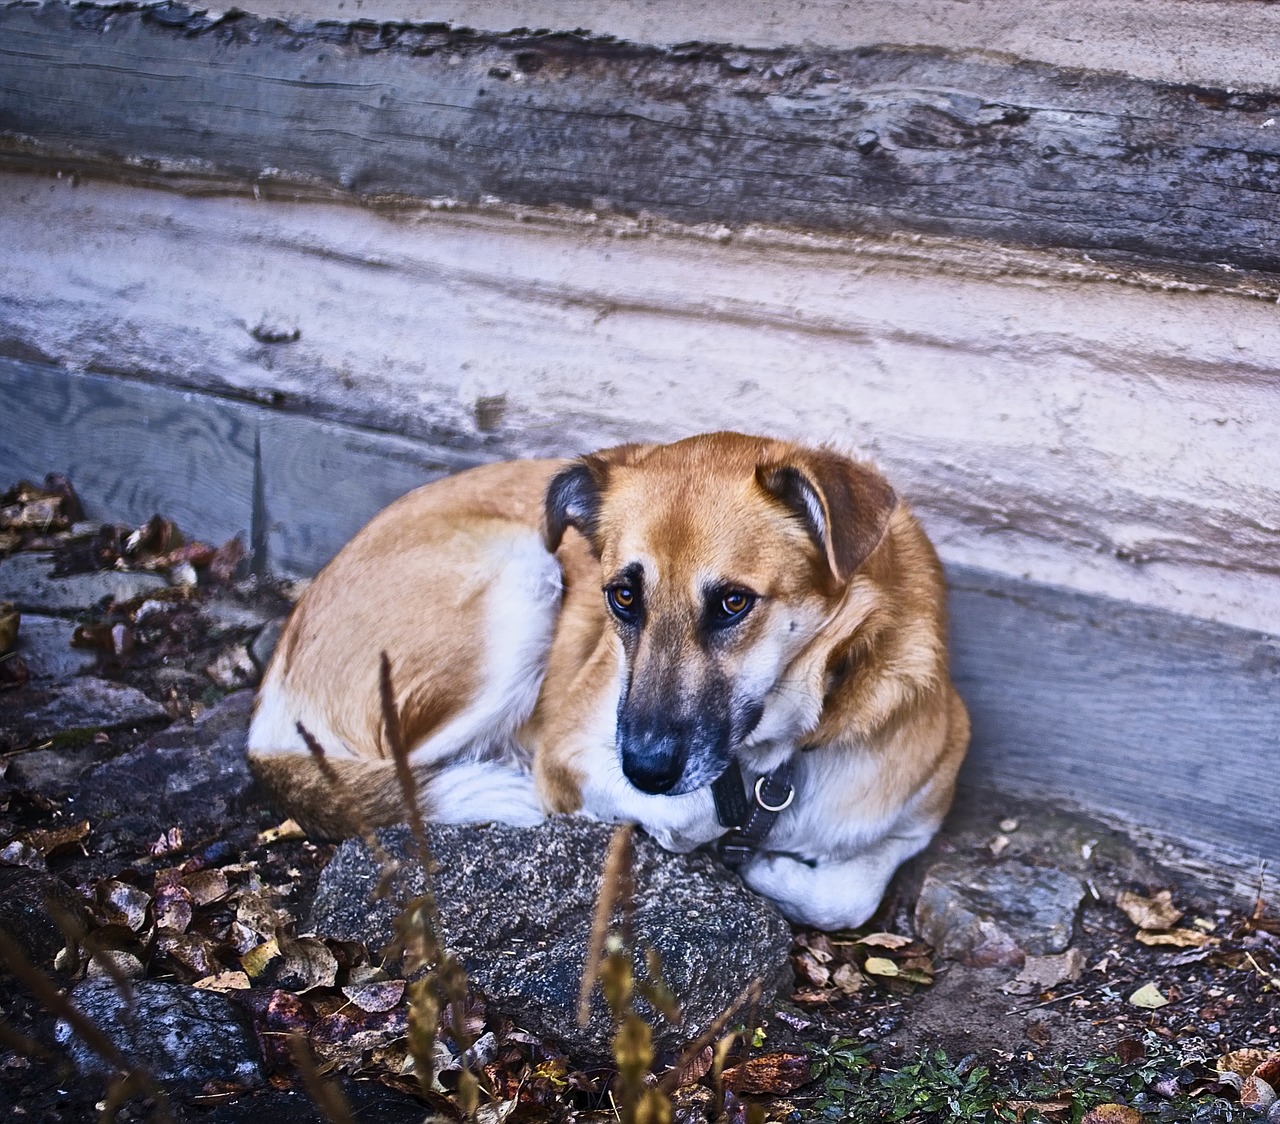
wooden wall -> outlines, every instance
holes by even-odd
[[[974,719],[974,740],[964,782],[1055,799],[1150,828],[1156,837],[1195,839],[1211,845],[1213,860],[1202,871],[1241,896],[1256,891],[1258,859],[1280,860],[1280,818],[1259,811],[1280,806],[1280,665],[1280,639],[968,568],[950,566],[953,672]],[[416,485],[480,459],[417,441],[281,413],[263,406],[9,360],[0,360],[0,463],[36,478],[53,469],[69,473],[92,515],[137,522],[160,510],[198,536],[258,538],[270,569],[288,574],[311,574],[377,509]]]

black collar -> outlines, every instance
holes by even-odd
[[[748,797],[741,769],[736,758],[711,786],[719,824],[729,830],[719,839],[718,850],[725,864],[736,869],[752,857],[768,836],[780,814],[792,803],[795,793],[793,782],[793,758],[789,758],[773,772],[758,777]]]

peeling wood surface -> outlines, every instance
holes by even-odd
[[[946,560],[1280,633],[1280,308],[1274,298],[1162,285],[1160,276],[1118,276],[1055,254],[998,251],[907,239],[712,239],[653,233],[634,223],[517,221],[513,216],[424,211],[387,215],[341,205],[281,205],[11,175],[0,179],[0,354],[271,405],[291,413],[402,435],[465,457],[547,455],[724,428],[855,446],[877,460],[926,521]]]
[[[964,782],[1064,800],[1152,828],[1159,835],[1206,841],[1235,853],[1243,879],[1253,858],[1280,859],[1280,776],[1274,766],[1280,755],[1280,639],[1012,579],[967,567],[951,567],[954,675],[974,717],[974,746]],[[248,539],[255,516],[255,477],[271,569],[288,573],[312,573],[375,511],[409,488],[467,463],[470,458],[432,444],[282,414],[266,407],[0,359],[0,478],[68,471],[92,515],[140,522],[157,510],[172,516],[186,532],[214,541],[238,532]]]
[[[1256,89],[1275,79],[1273,46],[1280,36],[1280,13],[1274,4],[1252,0],[1114,0],[1089,5],[1083,21],[1080,0],[792,0],[785,4],[746,4],[733,0],[705,0],[697,5],[681,0],[414,0],[252,0],[252,12],[291,20],[349,18],[380,21],[434,22],[498,33],[521,27],[567,31],[579,28],[633,42],[673,46],[694,42],[720,43],[730,39],[738,47],[768,48],[798,44],[820,44],[845,50],[897,44],[969,51],[1165,81]],[[102,6],[113,6],[118,0],[94,0]]]
[[[819,230],[913,231],[981,238],[1017,245],[1073,248],[1103,255],[1280,272],[1280,96],[1158,84],[1019,63],[902,50],[820,51],[643,48],[570,36],[486,37],[400,24],[296,25],[236,13],[214,18],[170,8],[148,13],[50,5],[0,7],[0,131],[8,135],[9,165],[91,167],[158,176],[180,173],[258,186],[298,183],[366,198],[384,196],[482,198],[650,213],[688,223],[770,223]]]

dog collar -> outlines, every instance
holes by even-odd
[[[711,786],[719,823],[728,830],[718,842],[718,851],[726,865],[734,870],[750,859],[764,842],[780,815],[794,801],[793,762],[789,757],[780,767],[757,778],[748,797],[739,763],[734,759],[725,771]]]

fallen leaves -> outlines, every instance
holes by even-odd
[[[846,938],[833,938],[830,934],[819,932],[803,932],[797,935],[791,958],[798,976],[805,985],[791,996],[798,1003],[826,1003],[855,995],[875,979],[886,986],[912,990],[914,986],[927,986],[933,982],[934,967],[925,946],[904,935],[880,932]]]
[[[1162,1008],[1170,1002],[1154,983],[1147,983],[1140,987],[1131,994],[1128,999],[1129,1004],[1140,1009],[1154,1010]]]
[[[1079,979],[1085,969],[1085,956],[1078,948],[1071,948],[1060,954],[1027,957],[1021,970],[1015,979],[1003,985],[1001,990],[1007,995],[1029,995],[1043,993],[1065,982],[1072,982]]]
[[[1150,946],[1163,946],[1179,948],[1198,948],[1221,943],[1218,939],[1197,929],[1178,928],[1164,931],[1139,930],[1135,937],[1140,943]]]
[[[1119,1104],[1104,1104],[1096,1106],[1088,1111],[1082,1119],[1081,1124],[1143,1124],[1143,1117],[1141,1113],[1130,1107]]]
[[[1130,891],[1122,891],[1117,896],[1115,905],[1141,930],[1169,930],[1183,917],[1183,912],[1173,905],[1171,891],[1163,890],[1150,899]]]
[[[811,1061],[807,1054],[784,1052],[777,1052],[756,1056],[725,1070],[722,1075],[726,1086],[738,1093],[753,1094],[786,1094],[808,1083],[812,1078]]]

